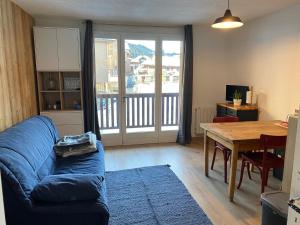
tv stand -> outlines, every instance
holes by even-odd
[[[233,103],[218,103],[217,106],[217,116],[221,117],[222,116],[235,116],[239,117],[240,121],[257,121],[258,119],[258,107],[254,105],[248,105],[234,106]]]

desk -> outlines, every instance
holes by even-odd
[[[254,122],[246,122],[224,123],[201,123],[200,127],[204,129],[204,144],[205,166],[205,175],[208,176],[209,171],[208,167],[209,159],[208,138],[209,138],[220,143],[226,147],[231,150],[231,158],[230,177],[228,189],[228,194],[230,201],[233,201],[235,188],[236,174],[238,155],[239,152],[244,152],[252,150],[261,150],[259,139],[261,134],[266,134],[278,136],[287,136],[287,129],[278,125],[281,121],[256,121]]]
[[[254,105],[248,105],[234,106],[233,104],[223,103],[218,103],[217,106],[217,116],[221,117],[224,116],[234,116],[239,117],[239,120],[242,121],[257,121],[258,119],[258,107]]]

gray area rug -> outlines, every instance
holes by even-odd
[[[126,170],[111,172],[107,172],[106,177],[108,195],[108,199],[110,211],[110,225],[210,225],[212,224],[208,218],[189,193],[183,184],[172,171],[168,166],[155,166],[153,167],[148,167]]]

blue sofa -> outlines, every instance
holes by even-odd
[[[53,146],[59,138],[58,132],[51,120],[49,118],[41,116],[35,116],[20,123],[0,133],[0,166],[2,178],[5,209],[6,217],[8,225],[108,225],[109,213],[107,201],[105,180],[104,153],[101,142],[97,143],[98,152],[92,153],[86,155],[73,157],[62,159],[56,158]],[[101,196],[94,200],[63,202],[51,202],[37,201],[32,198],[32,191],[45,177],[57,174],[96,174],[103,177],[103,182],[99,191]]]

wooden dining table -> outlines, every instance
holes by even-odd
[[[226,147],[231,151],[231,157],[230,176],[228,190],[228,196],[231,202],[234,198],[235,187],[236,183],[236,176],[238,156],[238,152],[245,152],[253,150],[261,150],[260,142],[260,138],[261,134],[265,134],[279,136],[287,136],[288,131],[286,127],[281,126],[281,121],[273,120],[275,121],[261,121],[241,122],[219,123],[201,123],[200,126],[204,131],[204,142],[205,174],[208,178],[209,174],[209,138],[220,143]]]

